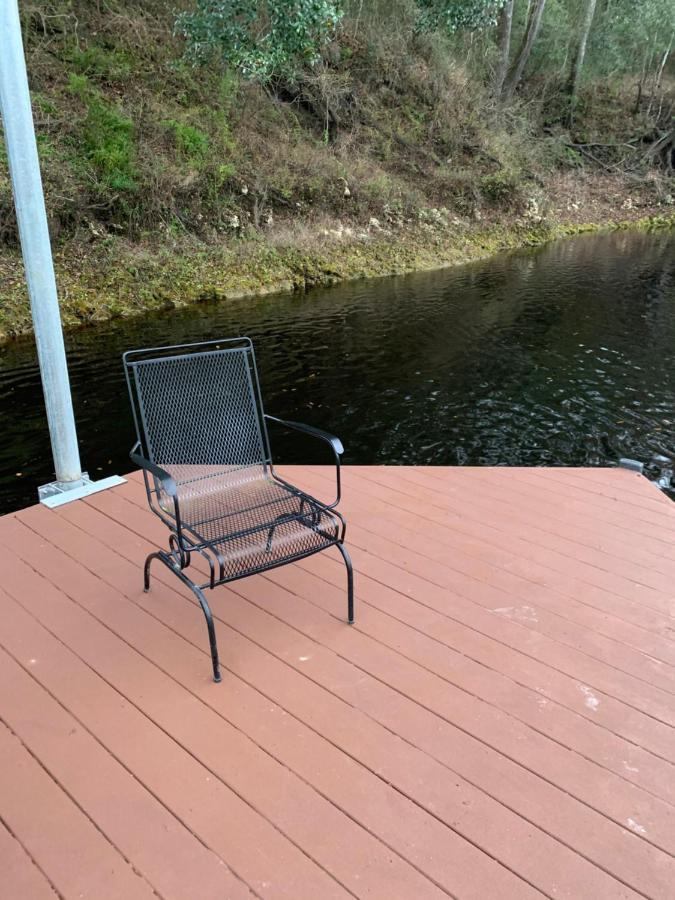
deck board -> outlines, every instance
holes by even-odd
[[[48,880],[28,854],[19,841],[0,822],[0,859],[2,863],[2,874],[3,890],[8,897],[29,897],[33,900],[58,900],[58,895]]]
[[[110,896],[211,897],[570,897],[672,897],[675,869],[675,576],[675,506],[642,478],[621,470],[353,467],[344,471],[344,509],[357,578],[357,623],[346,627],[344,567],[329,552],[216,590],[212,596],[224,671],[221,685],[211,683],[203,618],[176,578],[158,566],[149,595],[141,591],[140,567],[146,552],[165,541],[165,528],[148,512],[137,472],[124,485],[52,511],[38,505],[0,519],[0,742],[6,760],[5,793],[0,792],[0,857],[7,856],[15,879],[32,878],[45,896]],[[327,468],[288,469],[289,476],[326,498],[333,487]],[[86,853],[73,861],[72,835],[80,833]],[[55,828],[59,820],[74,822],[72,834]]]

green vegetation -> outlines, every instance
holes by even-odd
[[[446,263],[596,223],[671,220],[675,193],[672,115],[674,97],[669,0],[343,0],[178,0],[178,8],[162,0],[27,0],[21,6],[46,198],[67,321],[89,321],[189,298],[239,293]],[[6,157],[0,136],[0,333],[19,332],[28,320]]]
[[[319,62],[321,48],[335,36],[337,26],[342,17],[341,4],[327,0],[249,0],[197,0],[196,10],[182,12],[177,19],[177,31],[187,39],[187,55],[193,62],[206,63],[219,56],[246,78],[267,81],[276,75],[285,75]]]
[[[173,120],[168,120],[166,124],[168,128],[172,130],[178,147],[186,159],[190,162],[196,165],[202,164],[207,156],[209,148],[209,143],[208,136],[198,128],[192,125]]]
[[[68,89],[81,100],[86,110],[80,134],[79,148],[93,168],[100,181],[98,189],[101,193],[121,191],[135,191],[137,174],[134,165],[133,123],[130,118],[123,115],[116,106],[105,99],[98,89],[92,87],[87,76],[73,73],[69,76]]]

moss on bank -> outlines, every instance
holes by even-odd
[[[151,310],[175,308],[207,300],[220,300],[305,289],[344,280],[377,277],[439,268],[486,258],[501,251],[541,245],[561,237],[583,233],[631,228],[649,230],[675,227],[675,215],[649,216],[638,220],[591,223],[534,223],[521,220],[514,224],[466,224],[388,231],[327,239],[325,235],[314,235],[312,240],[276,245],[260,240],[242,240],[215,247],[187,240],[171,246],[131,245],[118,238],[106,238],[96,250],[79,259],[70,246],[54,253],[63,321],[67,327],[96,323],[119,317],[137,315]],[[19,252],[2,255],[6,288],[0,304],[0,340],[31,332],[31,320]]]

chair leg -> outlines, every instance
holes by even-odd
[[[209,605],[203,593],[199,587],[190,582],[190,586],[193,592],[198,599],[206,620],[208,632],[212,662],[214,682],[218,683],[222,680],[220,670],[218,651],[213,618]]]
[[[150,567],[151,563],[154,558],[162,559],[161,555],[157,552],[153,552],[147,556],[144,566],[144,592],[148,592],[150,588]]]
[[[354,590],[353,567],[350,555],[342,543],[336,545],[337,546],[344,560],[347,569],[348,591],[348,624],[354,624]]]
[[[177,568],[174,563],[167,555],[160,551],[152,553],[147,557],[144,568],[144,590],[148,592],[150,583],[150,567],[152,560],[156,558],[166,565],[182,582],[190,588],[198,600],[206,620],[210,647],[214,681],[221,682],[221,676],[214,621],[210,607],[201,589]]]

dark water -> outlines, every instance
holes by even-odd
[[[675,234],[617,234],[566,240],[540,250],[511,253],[482,263],[434,273],[352,283],[299,295],[205,305],[69,333],[67,343],[83,464],[94,478],[129,470],[128,450],[134,440],[119,355],[127,348],[246,334],[255,340],[267,412],[329,428],[344,439],[347,464],[606,465],[624,455],[646,461],[656,452],[672,454],[675,449]],[[35,502],[37,486],[54,478],[32,339],[0,347],[0,413],[3,419],[0,452],[0,512]],[[292,461],[320,462],[322,446],[286,442],[275,444],[279,457]]]

